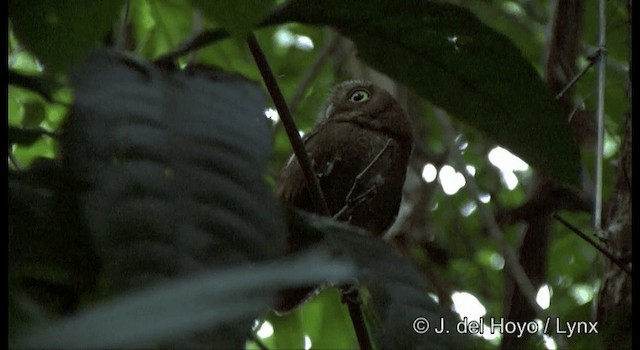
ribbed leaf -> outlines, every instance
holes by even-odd
[[[70,176],[84,188],[76,195],[103,264],[104,278],[112,293],[135,289],[212,266],[220,268],[278,257],[284,250],[284,237],[280,209],[262,177],[270,151],[268,123],[263,113],[264,101],[258,85],[217,70],[197,67],[182,71],[166,67],[162,69],[119,53],[104,51],[95,54],[71,75],[76,100],[64,129],[62,141],[65,166]],[[207,338],[206,343],[232,347],[241,346],[256,314]]]

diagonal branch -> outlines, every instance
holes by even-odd
[[[153,61],[157,63],[166,62],[170,62],[190,52],[195,51],[225,38],[229,37],[229,33],[225,30],[221,29],[217,29],[213,30],[207,30],[200,33],[188,41],[183,43],[176,49],[161,56]]]
[[[570,88],[574,86],[581,77],[594,65],[599,61],[603,54],[604,50],[600,47],[596,52],[592,54],[588,57],[589,63],[584,69],[580,72],[569,82],[565,86],[555,97],[556,99],[560,99]]]
[[[313,169],[305,148],[291,114],[263,52],[257,40],[253,34],[250,34],[247,39],[247,43],[272,98],[286,132],[294,150],[295,155],[300,165],[317,208],[325,216],[331,216],[325,199],[318,179]],[[351,286],[346,289],[349,292],[343,292],[347,303],[349,312],[358,340],[361,349],[366,350],[373,349],[369,338],[367,328],[359,302],[360,299],[358,290],[355,286]]]
[[[255,36],[252,34],[247,37],[248,45],[274,103],[291,144],[295,155],[300,165],[311,193],[313,200],[319,212],[326,216],[331,216],[318,179],[315,173],[297,128],[273,73],[263,52]]]
[[[612,253],[598,244],[591,240],[587,235],[582,232],[576,227],[571,224],[563,218],[557,214],[553,214],[553,217],[574,233],[584,240],[612,261],[617,266],[631,277],[632,277],[632,272],[627,265]]]

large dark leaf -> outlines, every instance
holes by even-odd
[[[23,44],[33,52],[44,65],[48,69],[58,72],[66,71],[73,63],[89,54],[99,41],[113,25],[124,2],[120,0],[91,2],[58,0],[53,0],[44,2],[31,0],[17,0],[9,2],[9,16],[14,31]]]
[[[243,40],[252,29],[268,12],[275,1],[273,0],[245,0],[241,1],[231,0],[220,0],[216,1],[198,0],[189,0],[192,4],[200,9],[209,17],[235,35]]]
[[[214,269],[144,290],[106,302],[73,317],[33,331],[19,341],[18,347],[79,349],[96,348],[145,347],[150,344],[182,338],[194,332],[218,327],[226,322],[241,320],[264,310],[269,302],[269,295],[279,288],[293,286],[305,283],[317,283],[325,279],[343,281],[353,276],[353,267],[348,263],[330,260],[326,257],[311,255],[295,260],[288,259],[278,262],[249,267],[237,267],[224,271]],[[219,343],[210,344],[205,348],[227,348]]]
[[[92,247],[91,238],[77,219],[77,210],[69,193],[71,189],[66,187],[66,175],[56,160],[42,158],[34,161],[28,170],[9,170],[8,197],[8,262],[10,311],[9,328],[12,333],[18,331],[34,314],[34,308],[24,307],[25,303],[20,302],[29,298],[43,309],[53,314],[66,314],[74,312],[83,294],[94,288],[99,268],[99,261]]]
[[[293,0],[267,22],[272,24],[293,21],[317,25],[331,25],[355,42],[359,57],[375,68],[412,87],[421,95],[517,154],[533,166],[566,184],[578,186],[580,170],[579,150],[561,108],[538,74],[513,43],[481,22],[467,9],[441,2],[412,0],[408,1],[383,0],[372,2],[357,1],[345,2],[338,0],[321,1]]]
[[[94,55],[72,75],[75,103],[64,130],[62,141],[65,166],[70,176],[87,188],[78,194],[78,200],[104,266],[105,279],[114,293],[144,286],[211,266],[222,268],[253,261],[269,259],[279,256],[284,250],[284,237],[280,209],[262,177],[270,151],[268,123],[263,113],[264,100],[258,85],[222,72],[202,67],[185,71],[165,67],[161,69],[122,54],[104,51]],[[248,334],[251,318],[247,318],[247,327],[233,327],[219,334],[223,342],[209,341],[220,346],[238,347]]]
[[[290,217],[290,228],[310,242],[315,242],[329,251],[335,256],[350,259],[356,267],[358,280],[370,293],[375,316],[370,322],[377,345],[382,349],[457,349],[470,347],[472,340],[456,332],[456,323],[460,321],[457,315],[441,306],[428,296],[428,283],[409,261],[400,256],[389,246],[382,241],[368,235],[364,230],[325,218],[318,217],[301,211],[292,211]],[[412,327],[413,322],[420,317],[427,319],[431,326],[428,332],[421,334],[416,333]],[[434,332],[434,327],[439,327],[442,320],[449,331],[441,334]]]

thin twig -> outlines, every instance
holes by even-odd
[[[228,37],[230,35],[226,30],[220,29],[208,30],[200,33],[191,39],[184,43],[180,44],[178,48],[161,56],[154,61],[156,62],[170,62],[188,53],[202,48],[210,44]]]
[[[388,148],[392,139],[388,139],[385,145],[380,151],[365,168],[356,177],[351,188],[346,197],[345,204],[333,217],[338,220],[347,210],[351,209],[353,210],[355,206],[357,206],[364,202],[367,196],[375,190],[377,186],[374,185],[366,191],[354,199],[352,197],[353,193],[360,183],[362,179],[371,168],[380,158]]]
[[[116,49],[124,51],[126,43],[127,33],[127,27],[130,8],[130,1],[128,0],[125,3],[124,14],[120,26],[119,31],[115,40],[116,44]]]
[[[224,29],[214,29],[202,32],[182,44],[175,50],[165,54],[156,59],[155,62],[170,62],[190,52],[198,50],[208,45],[229,37],[230,33]],[[287,3],[274,7],[273,12],[265,18],[262,22],[255,26],[256,29],[277,24],[282,23],[281,13],[286,9]]]
[[[570,88],[574,86],[577,81],[598,61],[598,59],[602,53],[602,51],[601,50],[597,50],[595,54],[589,57],[589,64],[570,81],[566,85],[555,97],[555,99],[560,99]]]
[[[315,173],[297,128],[271,69],[261,48],[257,40],[253,34],[250,34],[247,39],[249,48],[258,67],[280,117],[293,149],[304,175],[308,186],[312,195],[313,200],[319,212],[325,216],[331,216],[318,179]]]
[[[358,289],[354,285],[349,285],[342,288],[343,301],[347,304],[349,312],[357,339],[360,346],[360,350],[368,350],[372,349],[372,344],[371,344],[363,313],[361,307],[362,301],[360,297]]]
[[[606,249],[602,247],[598,244],[593,241],[584,233],[557,214],[553,214],[553,217],[574,233],[591,245],[607,257],[622,270],[632,277],[632,271],[628,269],[627,265],[624,263],[617,257]]]
[[[603,158],[604,140],[604,104],[605,100],[604,91],[607,54],[605,49],[606,31],[605,10],[606,4],[604,0],[599,0],[599,47],[600,53],[598,65],[597,88],[597,135],[596,158],[595,204],[594,213],[594,232],[597,236],[601,237],[602,211]]]
[[[257,335],[255,332],[252,332],[249,337],[249,339],[255,343],[260,350],[269,350],[269,349],[264,343]]]
[[[444,137],[448,142],[452,152],[450,153],[457,171],[462,173],[466,181],[466,188],[474,199],[481,217],[493,239],[498,243],[507,266],[508,270],[538,318],[544,320],[548,317],[545,311],[540,307],[536,301],[536,292],[533,285],[527,276],[515,253],[506,240],[496,221],[491,209],[488,205],[479,200],[480,196],[480,190],[474,178],[469,172],[460,153],[456,151],[457,147],[455,140],[455,131],[444,111],[437,109],[435,114],[443,131]]]
[[[347,196],[347,203],[351,197],[353,193],[353,192],[362,179],[371,168],[381,157],[386,151],[391,143],[391,139],[389,138],[383,147],[367,166],[364,170],[357,175],[351,188]]]
[[[314,61],[305,73],[289,101],[289,108],[294,114],[298,105],[311,84],[315,79],[326,62],[331,53],[335,50],[339,41],[339,36],[332,34],[330,41],[316,57]]]
[[[378,187],[376,183],[366,190],[366,191],[359,195],[354,199],[349,200],[333,217],[334,219],[339,220],[346,214],[350,214],[352,212],[362,204],[366,202],[370,198],[368,198],[370,194],[375,193]]]
[[[569,115],[568,120],[568,121],[570,124],[573,118],[578,112],[579,111],[584,111],[585,108],[584,103],[582,100],[580,103],[575,105],[575,106]]]

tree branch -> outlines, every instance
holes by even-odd
[[[343,296],[343,300],[347,305],[357,339],[360,346],[360,350],[369,350],[373,348],[370,342],[369,335],[363,313],[360,307],[362,303],[357,287],[350,285],[342,288]]]
[[[280,117],[297,159],[303,172],[314,202],[319,212],[325,216],[331,216],[325,199],[318,179],[314,171],[303,143],[291,114],[277,83],[276,79],[258,42],[254,35],[250,34],[247,39],[249,48],[258,67]]]
[[[604,49],[599,48],[596,52],[588,57],[589,63],[584,69],[580,72],[568,83],[566,85],[555,97],[556,99],[560,99],[570,88],[574,86],[581,77],[602,57]]]
[[[632,277],[632,271],[628,268],[626,264],[613,254],[590,239],[589,239],[587,235],[582,232],[576,227],[574,226],[557,214],[553,214],[553,217],[561,223],[571,231],[588,243],[612,261],[617,266],[631,277]]]
[[[247,39],[247,43],[275,105],[286,132],[292,145],[296,157],[304,174],[307,184],[311,191],[312,197],[320,213],[328,217],[330,213],[318,179],[314,171],[299,133],[291,114],[263,52],[260,47],[258,42],[254,35],[250,34]],[[346,287],[347,292],[343,291],[348,307],[351,318],[359,343],[361,349],[368,350],[372,348],[361,308],[359,293],[356,286],[353,285]]]
[[[183,43],[176,49],[161,56],[154,61],[155,63],[170,62],[188,53],[202,48],[210,44],[228,37],[229,33],[225,30],[221,29],[216,29],[214,30],[208,30],[200,33],[188,41]]]

